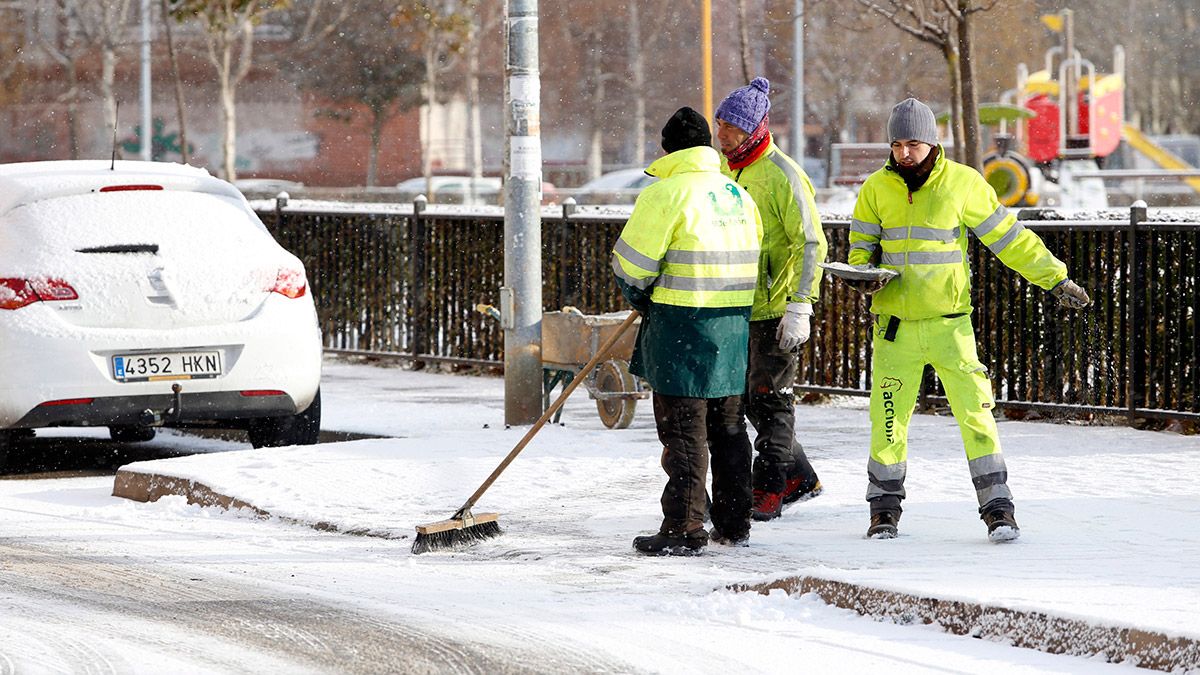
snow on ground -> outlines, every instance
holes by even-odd
[[[711,548],[699,558],[645,558],[631,551],[631,537],[656,530],[663,477],[649,404],[644,401],[630,430],[606,430],[582,389],[567,405],[562,426],[547,426],[480,501],[476,511],[499,511],[505,534],[461,552],[411,555],[413,526],[450,517],[526,431],[504,428],[502,379],[416,372],[326,361],[323,428],[386,435],[392,438],[295,448],[211,453],[130,465],[134,469],[187,477],[285,518],[404,538],[393,540],[320,533],[295,546],[313,555],[313,565],[290,568],[292,578],[426,625],[469,626],[470,635],[500,644],[573,643],[608,657],[616,670],[680,671],[860,670],[882,666],[920,672],[1102,672],[1117,667],[1092,659],[1049,655],[918,627],[875,622],[804,596],[738,594],[722,590],[728,584],[807,574],[921,595],[964,600],[1200,639],[1200,487],[1190,469],[1200,465],[1200,439],[1158,432],[1013,421],[999,423],[1023,537],[1013,544],[991,545],[978,515],[957,428],[950,417],[917,416],[910,434],[909,497],[896,541],[863,540],[868,517],[864,496],[868,420],[862,400],[798,407],[799,435],[827,491],[817,499],[791,507],[780,520],[755,525],[748,549]],[[215,519],[272,541],[296,531],[298,526],[186,506],[179,497],[141,505],[106,496],[112,479],[0,482],[0,498],[18,506],[23,500],[52,500],[96,523],[166,521],[203,532]]]

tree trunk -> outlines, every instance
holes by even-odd
[[[958,40],[959,62],[961,85],[963,132],[963,151],[961,155],[965,164],[981,172],[982,168],[980,145],[980,128],[978,104],[978,98],[975,87],[973,51],[971,30],[973,13],[967,11],[971,0],[959,0],[959,6],[962,17],[958,24]]]
[[[743,76],[744,84],[749,84],[753,77],[752,56],[750,46],[748,21],[746,0],[738,0],[737,4],[739,28],[740,54],[742,72]]]
[[[106,142],[111,139],[116,123],[116,99],[114,88],[116,61],[116,55],[112,47],[105,45],[101,51],[101,76],[100,87],[104,111],[104,138]],[[152,133],[148,130],[142,130],[142,134]]]
[[[630,24],[629,31],[630,37],[628,54],[630,62],[632,79],[631,84],[634,106],[632,138],[633,146],[632,162],[639,167],[645,167],[646,125],[645,61],[642,46],[640,20],[637,1],[628,3]]]
[[[235,93],[231,74],[232,62],[232,43],[226,36],[221,41],[219,47],[221,51],[218,73],[220,91],[222,118],[222,137],[221,141],[223,156],[223,178],[232,183],[236,178],[235,160],[236,156],[236,120]]]
[[[422,174],[425,178],[427,199],[433,200],[432,175],[433,170],[431,153],[433,126],[433,109],[436,100],[437,82],[437,45],[432,34],[427,37],[427,44],[425,56],[426,74],[426,104],[422,134],[421,133]]]
[[[951,112],[949,125],[954,146],[952,158],[957,161],[962,161],[962,154],[964,146],[963,135],[963,112],[961,106],[961,89],[959,56],[954,42],[947,40],[942,46],[947,66],[951,93],[950,98]]]
[[[181,159],[182,164],[189,164],[189,151],[186,130],[186,117],[182,83],[179,72],[177,55],[174,46],[172,32],[172,19],[168,5],[168,0],[161,0],[160,4],[168,53],[174,84],[179,130],[179,139]]]
[[[386,112],[383,108],[372,107],[371,140],[369,151],[366,179],[366,187],[374,187],[377,182],[377,172],[379,151],[381,142],[382,130],[386,117]]]
[[[604,99],[605,95],[605,80],[601,67],[601,57],[597,39],[593,43],[589,58],[592,97],[591,106],[591,128],[587,168],[589,180],[597,178],[603,173],[603,123],[607,110]]]
[[[476,203],[475,187],[481,183],[483,158],[482,157],[482,133],[479,84],[480,69],[479,64],[479,30],[475,23],[479,18],[472,18],[471,29],[467,41],[468,73],[467,88],[469,159],[469,175],[473,178],[469,183],[468,194],[470,203]]]

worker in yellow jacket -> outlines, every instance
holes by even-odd
[[[795,433],[795,386],[799,348],[810,339],[813,305],[818,299],[822,273],[819,264],[826,259],[827,243],[815,203],[815,190],[803,169],[776,146],[769,130],[770,86],[768,79],[757,76],[749,85],[734,90],[721,102],[715,114],[718,140],[724,157],[723,172],[752,196],[762,215],[764,235],[750,328],[749,361],[745,399],[748,418],[755,429],[754,494],[753,519],[763,521],[780,517],[784,505],[821,494],[822,486]]]
[[[994,397],[986,369],[978,358],[971,316],[970,273],[967,255],[968,229],[1004,263],[1031,283],[1052,292],[1065,307],[1080,308],[1091,303],[1086,292],[1068,278],[1066,266],[1047,250],[1041,239],[999,203],[994,190],[975,169],[950,161],[939,144],[935,116],[927,105],[909,97],[894,107],[887,125],[892,154],[885,166],[868,177],[858,195],[851,226],[849,264],[868,265],[878,253],[878,266],[900,272],[880,288],[878,282],[864,282],[859,289],[873,295],[870,310],[874,315],[872,381],[870,412],[872,423],[867,498],[871,506],[870,538],[883,539],[896,537],[906,474],[907,432],[925,365],[932,365],[941,381],[961,432],[981,515],[992,541],[1008,541],[1020,536],[993,412]]]
[[[751,453],[741,396],[745,386],[749,324],[763,226],[756,205],[745,191],[720,173],[720,157],[712,147],[708,120],[687,106],[678,110],[662,129],[662,146],[666,154],[651,164],[646,173],[660,179],[642,192],[613,249],[612,264],[622,295],[643,314],[630,371],[646,378],[652,388],[657,433],[663,447],[662,465],[669,478],[661,497],[663,519],[657,534],[635,537],[634,549],[646,555],[692,555],[702,552],[711,538],[704,528],[707,473],[712,468],[711,540],[723,545],[745,545],[749,541],[751,496]]]

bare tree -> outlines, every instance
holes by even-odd
[[[640,168],[645,165],[646,127],[645,65],[642,43],[641,20],[637,2],[630,2],[628,6],[630,29],[627,49],[631,75],[631,85],[634,101],[633,126],[633,163]]]
[[[872,0],[856,0],[860,5],[886,19],[896,27],[921,41],[934,46],[940,50],[945,60],[951,93],[951,127],[954,146],[955,158],[961,161],[963,157],[964,142],[961,97],[962,88],[957,37],[950,13],[946,11],[942,0],[886,0],[879,2]]]
[[[971,26],[973,14],[992,10],[998,0],[855,0],[863,7],[885,18],[898,28],[922,41],[933,45],[941,51],[946,61],[951,89],[951,126],[955,143],[956,159],[979,170],[981,166],[981,156],[977,93],[975,89],[974,65]]]
[[[56,97],[57,102],[66,104],[68,143],[68,155],[70,159],[79,159],[79,108],[80,90],[77,65],[86,46],[70,31],[64,31],[58,40],[52,40],[40,31],[36,36],[38,47],[63,69],[66,81],[66,90]],[[44,12],[52,12],[58,21],[65,21],[69,11],[68,0],[54,0],[53,2],[39,3],[35,11],[35,18]]]
[[[438,100],[439,76],[454,65],[455,57],[462,52],[472,20],[465,11],[467,5],[457,0],[401,0],[392,21],[398,25],[403,26],[407,25],[413,28],[422,52],[425,66],[425,117],[421,136],[422,172],[426,179],[427,192],[432,195],[432,160],[431,145],[433,126],[433,109]]]
[[[202,22],[204,28],[206,55],[216,70],[220,90],[222,127],[223,177],[230,181],[236,180],[236,90],[252,68],[254,28],[268,14],[287,5],[289,0],[168,0],[172,15],[180,19],[192,19]]]
[[[369,187],[377,184],[380,147],[384,125],[398,113],[412,108],[422,103],[422,88],[425,71],[421,56],[409,46],[413,36],[393,25],[379,26],[378,16],[387,16],[391,0],[360,0],[356,4],[359,11],[340,22],[338,29],[323,40],[322,50],[310,50],[300,55],[292,54],[289,65],[296,81],[302,89],[310,90],[344,107],[322,110],[319,114],[346,120],[354,118],[356,105],[365,107],[370,115],[370,144],[365,181]]]
[[[104,138],[111,137],[114,127],[117,105],[114,87],[119,51],[126,47],[126,30],[129,25],[129,0],[73,0],[68,3],[68,18],[72,20],[86,44],[99,48],[101,59],[100,93],[104,104]],[[142,130],[142,134],[150,134],[151,130]]]
[[[504,13],[493,3],[481,3],[477,0],[471,0],[471,19],[466,38],[468,129],[470,175],[476,180],[469,181],[469,197],[472,204],[476,198],[475,189],[482,175],[483,165],[483,146],[481,116],[481,100],[479,84],[481,72],[480,65],[481,44],[485,36],[496,35]]]

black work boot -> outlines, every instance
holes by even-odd
[[[749,531],[736,532],[729,535],[723,533],[714,526],[709,533],[709,541],[714,544],[730,547],[749,547]]]
[[[708,542],[708,534],[703,528],[684,535],[674,535],[661,532],[653,535],[635,537],[633,544],[634,549],[643,554],[659,556],[672,555],[690,556],[699,555],[703,552]]]
[[[898,522],[900,518],[900,511],[879,511],[871,515],[870,525],[865,536],[871,539],[889,539],[898,537]]]
[[[1015,540],[1019,537],[1020,532],[1011,509],[997,508],[985,512],[980,516],[988,528],[988,536],[990,541],[998,543]]]

